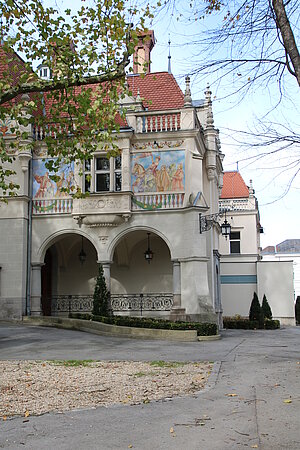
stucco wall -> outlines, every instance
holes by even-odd
[[[261,261],[257,265],[258,289],[258,295],[261,300],[265,294],[271,307],[274,318],[279,318],[282,324],[291,325],[295,325],[294,298],[293,275],[293,265],[292,261],[270,262]]]
[[[10,200],[8,204],[0,203],[0,265],[1,269],[0,288],[0,319],[8,318],[21,318],[22,314],[25,310],[26,284],[26,269],[27,247],[26,248],[27,224],[26,213],[27,203],[19,200]]]

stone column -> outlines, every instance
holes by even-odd
[[[41,314],[41,267],[45,264],[43,263],[33,263],[32,266],[31,292],[31,315],[34,316],[40,316]]]
[[[130,191],[131,189],[131,183],[130,162],[130,152],[129,147],[127,148],[123,148],[122,151],[122,191]]]
[[[173,263],[173,308],[176,307],[181,307],[181,268],[180,263],[178,260],[174,260]]]
[[[186,319],[185,308],[181,308],[181,265],[179,261],[177,260],[173,260],[173,306],[170,315],[170,320],[184,320]]]

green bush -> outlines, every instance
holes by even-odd
[[[249,319],[241,318],[240,319],[236,318],[223,318],[223,327],[227,329],[237,329],[254,330],[259,328],[259,322],[255,320],[251,321]]]
[[[267,299],[264,293],[262,304],[262,308],[263,314],[265,319],[272,319],[272,311]]]
[[[93,310],[91,314],[104,316],[108,316],[110,312],[109,309],[109,292],[108,292],[104,275],[102,264],[99,264],[99,272],[96,281],[93,298]]]
[[[183,322],[183,321],[174,322],[157,318],[147,318],[123,316],[112,316],[106,317],[98,315],[94,315],[79,313],[73,313],[69,317],[79,319],[96,321],[113,325],[134,327],[141,328],[161,329],[176,330],[196,330],[198,336],[210,336],[218,334],[218,326],[214,323]]]
[[[264,328],[264,318],[263,311],[260,305],[256,292],[254,292],[253,298],[251,304],[249,312],[249,321],[258,321],[258,328]]]
[[[300,296],[297,296],[296,302],[295,305],[295,310],[296,324],[300,325]]]
[[[264,321],[264,329],[269,330],[279,329],[280,327],[280,321],[278,320],[274,320],[266,318]]]
[[[263,327],[260,326],[259,321],[249,321],[251,320],[245,318],[229,317],[224,317],[223,320],[223,324],[224,328],[229,329],[238,329],[253,330],[261,328],[268,330],[276,329],[280,328],[280,322],[277,320],[265,319],[264,322]]]

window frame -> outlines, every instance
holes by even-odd
[[[89,192],[91,194],[95,194],[109,192],[122,192],[122,161],[121,154],[116,157],[107,158],[105,154],[97,154],[92,157],[90,161],[89,167],[87,169],[87,160],[84,164],[83,179],[83,193]],[[109,189],[105,190],[97,190],[97,175],[106,175],[107,173],[109,176]],[[109,167],[106,169],[97,169],[97,159],[107,159]],[[118,176],[121,180],[116,180]],[[90,180],[87,180],[87,177],[90,177]],[[117,161],[121,161],[117,164]]]
[[[231,231],[229,238],[229,244],[230,254],[241,254],[241,232],[239,231]],[[237,251],[234,251],[233,250],[235,246]]]

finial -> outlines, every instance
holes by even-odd
[[[253,187],[252,179],[250,179],[249,194],[250,197],[253,197],[255,193],[255,191]]]
[[[170,38],[170,33],[169,35],[169,42],[168,40],[169,49],[168,64],[168,73],[171,74],[171,58],[170,47],[171,43]]]
[[[184,107],[188,107],[192,106],[192,102],[190,86],[190,77],[188,76],[187,75],[185,79],[186,85],[186,87],[184,97]]]
[[[206,101],[207,104],[211,102],[211,98],[212,92],[211,92],[209,83],[207,83],[207,85],[206,89],[204,93],[205,93],[205,97]]]
[[[212,107],[212,102],[211,98],[212,92],[211,92],[209,83],[208,82],[205,92],[205,103],[208,108],[207,117],[207,128],[214,128],[214,123]]]
[[[238,168],[239,162],[238,160],[236,163],[237,167],[236,171],[237,169],[237,173],[239,170],[239,166]]]

